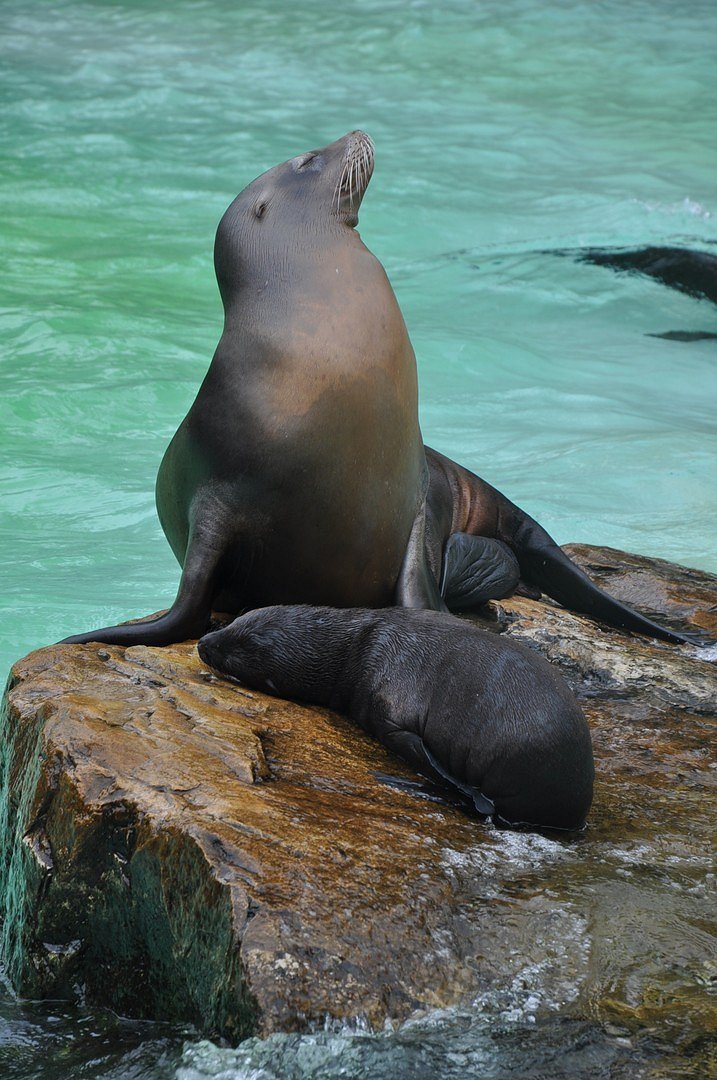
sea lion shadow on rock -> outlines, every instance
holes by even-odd
[[[199,657],[213,669],[247,686],[341,711],[423,775],[442,784],[448,781],[474,802],[477,811],[513,826],[576,829],[583,825],[592,800],[594,768],[590,734],[584,715],[564,680],[543,657],[520,644],[443,613],[402,609],[342,609],[303,606],[272,606],[247,613],[223,629],[204,636],[198,643]]]
[[[373,143],[364,132],[359,131],[276,166],[249,184],[226,210],[216,234],[215,267],[225,313],[223,332],[197,397],[166,451],[157,477],[156,500],[161,525],[183,570],[172,609],[154,620],[103,628],[65,638],[64,642],[165,645],[204,634],[212,609],[239,612],[268,605],[304,603],[348,608],[396,606],[440,611],[469,610],[521,588],[545,592],[566,606],[616,626],[679,643],[687,639],[645,618],[601,591],[564,553],[540,525],[483,480],[423,444],[418,418],[416,360],[399,307],[382,266],[357,234],[358,210],[374,169]]]

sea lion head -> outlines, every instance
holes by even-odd
[[[272,168],[255,179],[239,194],[226,211],[218,227],[215,245],[215,268],[224,299],[227,277],[231,286],[237,285],[237,267],[248,260],[254,261],[269,252],[274,256],[278,251],[301,253],[323,243],[321,239],[357,225],[359,208],[373,171],[374,151],[372,140],[365,132],[357,130],[324,147],[306,152]]]
[[[275,654],[282,638],[281,607],[271,607],[252,611],[240,616],[228,625],[205,635],[199,640],[197,648],[200,659],[209,666],[227,676],[251,686],[258,686],[263,678],[257,671],[258,666],[262,669],[264,656]]]
[[[354,621],[361,623],[365,613],[359,610],[341,610],[303,605],[276,605],[248,612],[221,629],[205,635],[199,640],[197,648],[201,660],[215,670],[250,687],[271,692],[283,697],[299,697],[319,703],[325,702],[346,655],[346,646]]]
[[[270,169],[251,182],[237,197],[227,211],[223,223],[228,225],[243,217],[253,226],[254,222],[296,221],[297,217],[318,224],[325,219],[353,227],[357,224],[359,207],[373,172],[374,148],[371,138],[363,131],[355,130],[325,147],[308,151]]]

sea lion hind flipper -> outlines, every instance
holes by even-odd
[[[516,556],[506,544],[499,540],[457,532],[450,535],[444,547],[440,592],[450,610],[456,611],[473,609],[491,599],[503,598],[514,592],[520,580],[520,568]]]
[[[570,559],[537,522],[525,515],[525,519],[517,533],[513,547],[520,566],[521,574],[529,584],[536,584],[542,591],[568,609],[584,614],[613,626],[677,644],[706,644],[700,636],[669,630],[635,611],[603,591]]]
[[[171,608],[158,618],[146,621],[101,628],[62,639],[58,644],[68,644],[96,642],[129,646],[139,644],[161,646],[199,637],[206,631],[211,612],[216,568],[223,552],[207,543],[199,530],[190,537],[177,595]]]

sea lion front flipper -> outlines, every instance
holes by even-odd
[[[513,593],[520,579],[520,569],[517,558],[507,545],[499,540],[457,532],[449,536],[444,549],[440,591],[450,610],[456,611],[474,609],[489,600],[502,598]]]
[[[448,611],[428,562],[426,547],[426,503],[425,498],[414,521],[394,593],[394,604],[398,607],[440,611]]]
[[[463,783],[448,773],[416,733],[401,729],[395,729],[389,732],[381,740],[388,749],[395,753],[429,779],[442,783],[446,783],[459,790],[473,802],[477,811],[481,814],[489,816],[495,812],[494,803],[475,788]]]
[[[58,644],[81,644],[95,642],[130,646],[138,644],[161,646],[199,637],[207,630],[215,591],[215,578],[217,567],[224,552],[217,538],[222,534],[213,521],[210,526],[196,525],[190,536],[177,595],[171,608],[164,614],[155,619],[103,628],[70,636],[61,640]]]

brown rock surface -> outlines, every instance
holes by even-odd
[[[503,602],[508,632],[540,650],[561,667],[583,702],[592,727],[597,765],[596,797],[587,832],[576,837],[503,832],[430,793],[409,770],[341,717],[246,691],[205,672],[191,643],[170,647],[54,646],[34,653],[14,666],[4,719],[0,836],[4,851],[0,895],[6,895],[3,952],[13,982],[26,994],[77,994],[135,1015],[182,1019],[235,1040],[248,1033],[303,1029],[329,1018],[364,1018],[372,1024],[471,1000],[498,1017],[556,1015],[598,1022],[618,1038],[649,1038],[656,1046],[676,1042],[697,1057],[717,1034],[713,841],[715,824],[714,718],[717,713],[717,666],[696,649],[659,644],[600,627],[549,603],[516,598]],[[681,624],[715,628],[717,578],[654,561],[581,545],[571,549],[591,574],[630,603],[643,588],[652,612]]]

